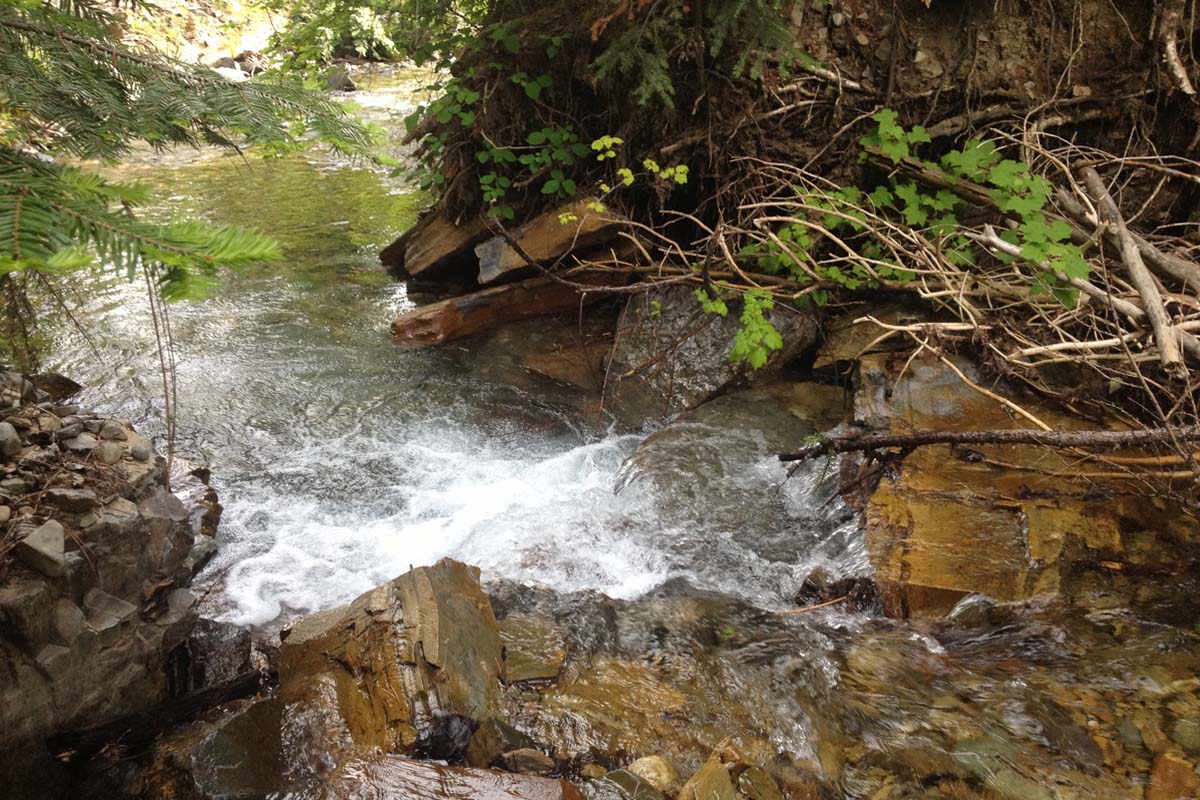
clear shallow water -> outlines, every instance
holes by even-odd
[[[787,605],[807,570],[818,544],[846,524],[836,512],[813,514],[830,490],[817,479],[788,481],[763,441],[734,430],[695,430],[710,451],[729,450],[723,464],[669,457],[655,480],[634,481],[617,495],[620,468],[644,437],[612,434],[581,414],[581,397],[559,384],[530,375],[495,342],[406,351],[390,343],[387,325],[411,300],[379,268],[376,252],[412,223],[426,199],[398,178],[315,151],[306,156],[265,162],[202,152],[136,160],[113,171],[117,178],[147,182],[160,200],[146,213],[163,218],[184,214],[255,227],[277,237],[286,253],[283,261],[228,277],[212,298],[171,307],[178,371],[178,447],[183,458],[210,466],[224,505],[220,552],[203,577],[217,581],[213,610],[241,623],[266,624],[289,612],[308,612],[342,603],[410,568],[450,556],[479,565],[487,576],[540,583],[560,589],[597,589],[617,597],[635,597],[676,576],[768,606]],[[78,297],[85,332],[64,324],[55,331],[56,353],[49,366],[89,386],[82,402],[131,417],[147,433],[161,434],[161,382],[143,285],[113,279],[105,289]],[[410,85],[389,83],[354,97],[373,118],[388,125],[408,111]],[[725,491],[695,491],[702,480]],[[851,551],[848,562],[862,564],[862,552]]]

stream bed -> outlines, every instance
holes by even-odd
[[[210,587],[207,613],[241,624],[273,629],[305,614],[342,604],[411,568],[449,557],[480,566],[485,580],[544,586],[563,594],[593,590],[624,601],[631,637],[605,656],[660,659],[700,706],[746,710],[707,716],[761,727],[756,734],[826,778],[846,797],[1176,798],[1144,791],[1152,770],[1174,770],[1171,785],[1187,788],[1200,747],[1197,629],[1143,615],[1109,601],[1064,608],[967,606],[950,622],[905,624],[835,608],[782,618],[805,578],[818,565],[836,578],[868,573],[865,545],[853,517],[835,498],[832,471],[819,464],[789,480],[772,453],[813,430],[769,427],[752,397],[724,399],[715,413],[663,434],[618,432],[580,412],[580,392],[527,371],[496,342],[401,350],[389,340],[388,325],[413,300],[379,268],[376,252],[409,226],[428,199],[402,179],[316,151],[284,160],[262,161],[210,153],[139,157],[111,171],[116,178],[148,182],[159,201],[151,216],[198,215],[218,223],[249,224],[278,238],[284,260],[225,278],[212,298],[171,307],[179,397],[177,450],[182,459],[210,467],[224,507],[219,553],[197,580]],[[81,403],[131,420],[163,449],[162,386],[144,286],[118,278],[80,288],[78,326],[63,321],[50,331],[55,351],[47,366],[88,386]],[[413,79],[371,81],[354,97],[374,119],[394,129],[412,106]],[[693,663],[671,667],[669,646],[638,649],[661,629],[677,651],[697,654]],[[559,620],[582,638],[595,615],[559,609]]]

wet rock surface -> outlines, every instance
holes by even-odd
[[[760,382],[777,373],[779,368],[816,343],[818,332],[815,316],[778,308],[767,315],[783,339],[783,347],[772,354],[766,366],[757,371],[730,361],[734,337],[740,325],[736,304],[725,317],[702,311],[690,287],[672,287],[630,298],[618,323],[604,404],[623,424],[639,426],[653,420],[668,419],[696,406],[726,388],[752,378]]]

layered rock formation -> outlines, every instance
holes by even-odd
[[[55,731],[89,726],[151,706],[167,697],[167,655],[187,637],[195,617],[196,596],[186,588],[205,543],[199,546],[185,505],[166,488],[163,462],[126,421],[100,417],[73,406],[53,403],[17,375],[4,376],[2,437],[4,442],[0,548],[0,691],[0,773],[32,779],[30,791],[41,797],[48,776],[29,769],[30,761],[45,756],[44,740]],[[20,786],[13,786],[11,796],[22,796]]]

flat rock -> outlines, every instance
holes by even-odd
[[[137,607],[130,603],[93,587],[84,597],[84,607],[91,614],[107,615],[113,617],[120,623],[133,618],[137,611]]]
[[[61,440],[61,445],[66,449],[75,452],[90,452],[97,446],[97,439],[91,433],[83,432],[73,437]]]
[[[57,577],[63,575],[65,568],[65,557],[64,552],[65,532],[61,524],[54,520],[48,520],[15,545],[15,554],[29,566],[49,577]]]
[[[44,497],[52,504],[62,510],[75,513],[87,512],[96,506],[98,501],[93,490],[85,488],[74,488],[54,487],[46,490]]]

